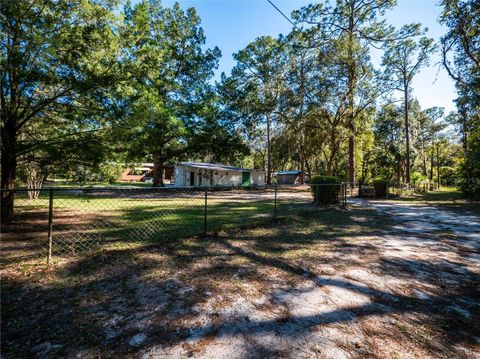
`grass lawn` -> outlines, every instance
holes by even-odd
[[[401,201],[417,201],[425,203],[431,206],[444,207],[449,209],[463,212],[468,211],[478,214],[480,214],[480,202],[468,200],[464,198],[462,193],[459,189],[452,187],[445,187],[438,190],[426,192],[422,194],[416,194],[402,197],[395,199]]]
[[[276,212],[274,201],[274,192],[269,190],[211,191],[207,194],[207,205],[205,209],[205,195],[203,191],[174,191],[126,190],[104,191],[100,189],[67,191],[54,191],[53,210],[53,254],[61,257],[70,256],[70,252],[89,249],[92,244],[104,246],[112,242],[120,242],[134,244],[138,242],[154,243],[205,234],[205,230],[210,233],[268,223],[274,219],[276,213],[279,219],[300,213],[315,210],[308,187],[306,190],[291,197],[284,197],[282,193],[278,194]],[[42,192],[37,200],[29,200],[26,193],[17,193],[15,203],[16,216],[13,223],[5,228],[4,242],[10,244],[4,252],[4,257],[17,259],[34,257],[31,250],[33,245],[37,244],[38,256],[44,262],[48,243],[48,192]],[[21,244],[26,247],[25,251],[14,244]]]
[[[147,188],[152,186],[152,183],[144,182],[116,182],[112,183],[106,182],[95,182],[81,183],[69,181],[58,180],[51,182],[45,184],[44,188],[52,187],[59,188],[87,188],[110,187],[134,187],[132,188],[138,187]]]

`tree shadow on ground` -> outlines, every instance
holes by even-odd
[[[461,263],[453,263],[384,257],[372,237],[390,231],[393,223],[376,215],[373,210],[357,209],[350,211],[330,211],[298,217],[275,226],[239,230],[214,237],[180,239],[158,243],[145,243],[135,248],[116,248],[104,249],[64,265],[47,274],[26,278],[13,275],[5,277],[2,290],[2,346],[6,357],[58,357],[79,355],[92,356],[128,356],[159,348],[165,350],[184,343],[188,355],[202,354],[196,343],[232,338],[239,334],[250,339],[243,343],[252,356],[276,357],[286,355],[281,346],[267,345],[258,339],[270,335],[287,343],[291,340],[307,347],[310,343],[302,341],[319,328],[333,324],[357,322],[370,317],[394,317],[409,321],[420,320],[435,332],[439,347],[421,342],[415,344],[434,354],[458,356],[455,345],[475,347],[475,338],[480,335],[477,325],[479,318],[478,305],[480,276]],[[285,303],[279,303],[279,293],[293,297],[327,288],[338,288],[369,299],[365,303],[301,315],[283,311]],[[414,288],[424,285],[434,289],[425,299],[337,275],[347,266],[371,268],[382,275],[404,279]],[[243,297],[250,299],[250,292],[261,293],[267,298],[263,303],[254,305],[255,311],[222,317],[223,311],[234,306],[235,300]],[[392,337],[412,338],[390,326]],[[137,345],[131,340],[140,332],[147,338]],[[272,314],[268,317],[257,318],[253,314],[264,309]],[[461,317],[455,306],[466,312]],[[355,345],[351,343],[351,350],[356,353]]]

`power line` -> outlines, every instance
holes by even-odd
[[[298,31],[302,31],[301,30],[295,23],[291,21],[291,19],[282,12],[271,0],[266,0],[285,18],[288,22],[290,22]]]

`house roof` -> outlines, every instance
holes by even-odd
[[[197,168],[215,170],[225,171],[242,172],[248,172],[259,171],[261,170],[249,169],[227,165],[216,163],[212,163],[190,162],[178,162],[177,165],[181,165],[186,166]]]
[[[301,174],[301,171],[299,170],[294,170],[290,171],[280,171],[273,173],[276,175],[297,175]]]

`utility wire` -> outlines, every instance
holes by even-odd
[[[267,0],[283,17],[295,27],[298,31],[302,31],[294,22],[279,9],[271,0]]]

